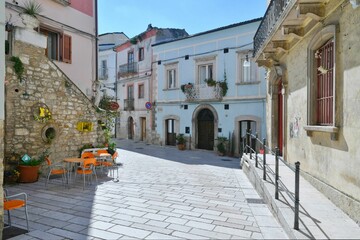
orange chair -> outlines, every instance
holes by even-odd
[[[118,156],[118,152],[116,150],[115,152],[112,156],[112,157],[111,161],[106,161],[102,163],[103,165],[104,166],[108,168],[106,169],[110,169],[112,170],[112,174],[114,181],[119,181],[118,178],[119,178],[119,174],[118,167],[121,166],[122,166],[122,164],[117,162],[116,160]],[[117,172],[117,178],[115,178],[115,176],[114,171],[116,170]]]
[[[76,173],[80,175],[83,175],[83,183],[84,181],[83,189],[85,189],[85,179],[87,175],[89,179],[90,177],[90,185],[92,182],[92,176],[95,175],[96,183],[97,181],[97,177],[95,168],[96,160],[95,158],[87,158],[83,161],[85,162],[77,169]]]
[[[46,188],[51,175],[60,175],[62,176],[62,180],[65,187],[66,180],[67,178],[66,176],[67,172],[65,167],[61,164],[52,164],[51,160],[47,157],[45,159],[48,166],[49,170],[45,184],[45,186]]]
[[[95,155],[91,152],[84,152],[81,156],[81,158],[85,158],[83,159],[90,158],[95,158]],[[101,161],[96,161],[95,165],[96,167],[100,167],[101,165]]]
[[[28,233],[29,231],[28,213],[27,208],[27,194],[25,193],[20,193],[12,195],[8,195],[7,189],[4,189],[4,201],[3,208],[5,209],[3,210],[8,212],[8,227],[11,227],[11,216],[10,211],[24,207],[25,207],[25,212],[27,227]],[[18,199],[17,197],[22,197],[22,199]]]

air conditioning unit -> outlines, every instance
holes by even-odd
[[[53,0],[53,1],[61,4],[65,6],[69,6],[71,4],[71,0]]]

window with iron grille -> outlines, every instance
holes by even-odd
[[[331,39],[316,51],[314,56],[316,63],[317,74],[316,75],[317,86],[316,105],[316,121],[317,125],[332,126],[333,124],[333,117],[334,91],[333,87],[334,69],[334,41],[335,40]]]

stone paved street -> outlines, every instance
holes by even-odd
[[[21,184],[8,188],[12,192],[26,191],[29,195],[30,225],[31,232],[13,239],[159,239],[264,239],[282,239],[287,238],[285,233],[254,189],[247,178],[239,167],[239,158],[219,157],[213,152],[193,150],[180,151],[173,147],[163,147],[136,143],[126,140],[119,140],[117,145],[121,161],[124,165],[119,171],[119,182],[113,182],[111,178],[100,176],[97,188],[91,186],[83,192],[80,181],[69,189],[65,189],[60,182],[55,180],[45,189],[43,179],[33,184]],[[24,226],[23,212],[16,212],[15,223]]]

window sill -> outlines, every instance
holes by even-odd
[[[331,137],[331,140],[337,140],[339,129],[338,127],[332,126],[326,126],[310,125],[306,125],[308,126],[304,126],[304,130],[307,131],[307,135],[310,137],[311,137],[313,132],[321,132],[330,133]]]
[[[259,81],[251,81],[253,82],[249,81],[251,82],[237,82],[236,85],[253,85],[258,84],[261,82]]]
[[[179,90],[179,88],[166,88],[168,89],[163,89],[163,91],[168,91]]]

